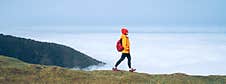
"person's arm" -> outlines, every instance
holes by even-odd
[[[122,39],[122,45],[125,50],[129,50],[129,45],[127,43],[127,39],[128,38],[124,37]]]

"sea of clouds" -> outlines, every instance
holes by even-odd
[[[226,63],[225,59],[226,59],[226,33],[166,33],[168,32],[162,33],[151,33],[145,32],[143,33],[129,33],[129,37],[131,42],[131,48],[132,66],[137,69],[137,72],[148,73],[160,74],[181,72],[184,73],[197,75],[201,75],[226,74],[226,68],[224,67]],[[121,53],[117,52],[115,45],[120,36],[120,32],[104,33],[91,32],[75,33],[60,32],[60,33],[55,32],[51,32],[29,31],[22,30],[20,31],[12,31],[10,32],[6,31],[2,33],[9,34],[17,36],[29,38],[34,39],[40,41],[44,41],[57,43],[62,44],[69,46],[86,54],[96,59],[108,63],[103,66],[92,66],[86,69],[91,70],[111,70],[111,69],[120,57]],[[128,70],[127,59],[125,59],[119,66],[118,68],[124,70]]]

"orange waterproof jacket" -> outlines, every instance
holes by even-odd
[[[122,41],[122,45],[124,49],[122,52],[123,53],[130,53],[130,43],[129,39],[127,35],[122,34],[121,37]]]

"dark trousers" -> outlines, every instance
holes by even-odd
[[[128,60],[128,67],[131,68],[131,57],[129,53],[122,53],[122,55],[120,59],[119,59],[115,65],[116,68],[125,58],[126,56]]]

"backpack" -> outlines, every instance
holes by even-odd
[[[117,41],[116,47],[118,52],[122,52],[124,49],[122,45],[122,39],[121,39]]]

